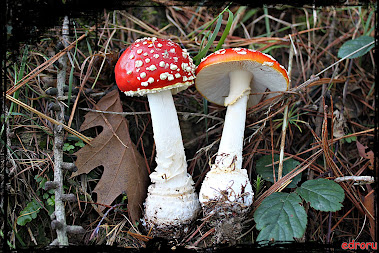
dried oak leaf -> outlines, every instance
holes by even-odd
[[[102,126],[103,130],[98,136],[91,141],[90,145],[85,146],[74,154],[78,157],[75,163],[78,169],[72,176],[76,176],[84,173],[87,174],[96,167],[103,166],[104,170],[100,180],[93,191],[97,194],[97,202],[101,204],[110,205],[121,193],[126,192],[128,199],[128,212],[133,222],[138,221],[141,216],[142,210],[142,204],[146,197],[149,180],[145,162],[130,139],[127,120],[122,115],[112,114],[103,114],[95,112],[90,112],[85,115],[85,119],[80,128],[81,131],[97,126]],[[122,107],[118,91],[114,90],[109,93],[100,100],[97,104],[96,109],[104,111],[122,112]],[[100,210],[105,209],[101,205]]]

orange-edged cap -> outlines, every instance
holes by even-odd
[[[253,76],[250,85],[251,89],[251,93],[263,93],[268,89],[271,91],[284,91],[288,89],[290,81],[286,70],[271,56],[258,51],[242,48],[230,48],[228,49],[221,49],[211,54],[202,60],[196,70],[196,77],[195,84],[198,91],[209,101],[219,105],[224,105],[224,99],[229,95],[229,73],[234,70],[243,70],[251,72]],[[258,103],[263,95],[250,95],[248,106],[250,107]],[[275,94],[270,96],[275,96]]]

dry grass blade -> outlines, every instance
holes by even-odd
[[[92,71],[93,67],[93,63],[95,58],[92,56],[88,66],[86,74],[83,79],[80,85],[79,91],[74,103],[70,117],[68,122],[68,126],[71,126],[72,121],[74,116],[79,99],[82,92],[84,88],[84,86],[88,80]],[[82,71],[84,69],[84,65],[88,59],[88,57],[84,62],[82,67]]]
[[[88,33],[86,33],[81,36],[75,41],[71,43],[65,48],[57,54],[42,64],[40,65],[32,71],[6,92],[7,95],[11,95],[27,83],[32,79],[36,77],[37,75],[50,66],[56,61],[70,50],[75,47],[78,42],[85,38],[88,34],[94,30],[95,30],[96,26],[92,26],[88,31]]]
[[[147,236],[135,233],[128,231],[127,233],[133,237],[144,242],[146,242],[152,239],[152,237],[151,236]]]
[[[196,247],[201,241],[211,234],[215,232],[215,228],[212,228],[205,233],[194,243],[193,244],[192,246]]]
[[[159,37],[161,37],[161,35],[160,33],[156,31],[144,22],[130,14],[126,12],[121,11],[120,14],[128,19],[142,28],[143,28],[151,33],[151,35]]]
[[[138,34],[148,37],[154,37],[154,34],[149,33],[141,31],[137,29],[132,28],[119,25],[115,25],[116,28],[125,30],[137,33]]]
[[[60,125],[67,131],[81,139],[83,141],[90,145],[91,138],[87,137],[86,136],[67,126],[63,124],[40,112],[26,104],[18,100],[7,94],[6,97],[9,100],[15,103],[32,112],[56,125]]]

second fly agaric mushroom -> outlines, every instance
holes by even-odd
[[[258,103],[262,95],[249,95],[253,93],[263,93],[268,89],[272,91],[284,91],[288,89],[289,78],[285,69],[269,55],[253,50],[242,48],[231,48],[219,50],[203,59],[196,71],[196,88],[207,100],[216,104],[227,106],[224,126],[218,152],[215,161],[203,182],[199,195],[200,202],[206,212],[214,212],[214,203],[223,201],[222,206],[226,206],[235,212],[241,213],[253,203],[253,191],[246,170],[242,169],[242,154],[246,113],[247,105],[251,106]]]
[[[198,197],[194,189],[192,177],[187,173],[187,166],[180,128],[172,94],[184,89],[193,84],[195,76],[195,66],[187,51],[172,41],[153,37],[149,38],[138,39],[125,50],[118,61],[115,68],[115,76],[117,85],[127,96],[142,95],[147,94],[150,109],[156,148],[156,160],[157,166],[150,177],[153,184],[149,186],[145,204],[144,225],[148,228],[153,227],[156,234],[163,236],[159,231],[167,230],[167,228],[180,228],[184,225],[189,223],[195,218],[200,207]],[[174,236],[171,230],[167,236]]]

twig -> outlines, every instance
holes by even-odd
[[[374,177],[370,176],[344,176],[342,177],[338,177],[333,180],[338,183],[340,182],[349,181],[354,181],[354,185],[370,184],[375,182]]]
[[[84,86],[88,79],[92,70],[93,66],[93,62],[95,58],[96,57],[92,56],[88,66],[86,74],[80,85],[79,91],[72,108],[71,114],[69,120],[67,124],[70,128],[76,109],[76,107],[78,103],[80,96],[80,95],[83,90]],[[83,62],[82,67],[83,65],[82,69],[83,71],[86,61],[88,58]]]
[[[150,112],[149,111],[143,112],[121,112],[105,111],[92,109],[86,108],[78,108],[81,110],[92,112],[102,113],[107,114],[113,114],[127,116],[141,115],[150,114]],[[217,117],[204,114],[200,113],[182,112],[176,112],[180,115],[189,116],[195,116],[213,119],[213,120],[217,120],[223,122],[224,120],[224,119]]]
[[[288,124],[288,111],[289,103],[286,103],[283,114],[283,121],[282,126],[281,141],[280,148],[279,161],[278,176],[278,180],[282,179],[283,167],[284,152],[285,142],[286,132]],[[290,48],[289,57],[289,61],[288,74],[290,81],[291,79],[292,67],[293,57],[296,52],[295,51],[295,46],[292,42],[292,46]],[[291,43],[292,41],[291,37],[290,35]]]
[[[61,225],[55,227],[57,235],[57,239],[56,243],[63,246],[68,245],[68,238],[67,236],[66,225],[65,206],[62,197],[64,195],[63,184],[64,179],[63,174],[62,166],[63,158],[63,148],[64,134],[63,129],[61,125],[55,125],[54,130],[54,145],[53,149],[54,155],[54,183],[56,184],[55,195],[55,221]],[[57,96],[59,97],[64,95],[63,87],[65,84],[66,79],[67,59],[67,55],[63,55],[63,56],[59,58],[60,68],[57,73],[57,88],[58,92]],[[64,119],[64,107],[58,98],[57,102],[60,108],[56,115],[57,121],[63,125]],[[62,29],[62,34],[63,40],[68,38],[68,31],[69,21],[67,16],[65,16]]]
[[[314,76],[318,76],[327,70],[344,60],[358,52],[365,48],[370,46],[374,44],[376,42],[374,41],[356,50],[339,60],[323,70]]]
[[[287,103],[284,109],[283,116],[282,132],[281,137],[280,151],[279,158],[278,179],[278,180],[282,178],[283,167],[284,151],[285,143],[286,131],[288,123],[288,105]]]

